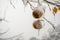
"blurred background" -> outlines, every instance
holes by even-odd
[[[18,34],[23,33],[24,40],[28,40],[32,37],[36,37],[40,39],[44,38],[42,37],[44,36],[48,37],[49,35],[49,31],[52,31],[53,29],[51,25],[47,22],[45,20],[45,26],[42,26],[44,27],[40,30],[39,35],[38,37],[38,30],[34,29],[32,25],[32,24],[36,19],[35,20],[32,16],[32,11],[29,5],[28,5],[25,7],[22,1],[23,0],[12,0],[13,5],[14,3],[15,8],[12,8],[14,7],[10,4],[9,0],[0,0],[0,17],[3,18],[4,16],[4,12],[6,9],[7,7],[6,16],[6,20],[8,20],[8,22],[2,21],[0,24],[0,33],[2,33],[6,31],[7,30],[9,31],[8,32],[0,36],[0,38],[8,38],[14,36]],[[45,18],[50,21],[54,24],[56,25],[60,24],[60,11],[58,11],[55,17],[55,21],[54,18],[54,17],[52,13],[49,9],[47,5],[48,4],[42,3],[46,8],[45,11],[46,9],[45,14]],[[52,5],[49,7],[53,8],[55,6]],[[34,3],[34,5],[35,5],[35,4]],[[10,30],[8,30],[8,29],[9,29]]]

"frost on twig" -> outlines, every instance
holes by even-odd
[[[38,5],[41,6],[40,0],[38,0]]]
[[[4,11],[4,17],[2,18],[0,18],[0,23],[2,23],[2,21],[8,22],[8,20],[6,20],[6,11],[7,13],[8,6],[7,6]]]
[[[11,0],[10,0],[10,4],[11,4],[14,9],[15,7]]]
[[[22,0],[22,1],[25,7],[27,5],[27,1],[29,0]]]
[[[24,33],[21,33],[17,35],[9,38],[0,38],[2,40],[24,40],[23,36],[21,35]]]
[[[9,31],[9,27],[6,31],[1,33],[0,31],[0,36],[4,35],[5,34]]]
[[[48,3],[49,10],[51,11],[51,9]]]
[[[44,17],[42,18],[44,19],[50,24],[51,24],[54,29],[55,29],[55,28],[54,24],[49,21]]]
[[[30,2],[39,3],[35,0],[30,0]]]
[[[54,5],[58,7],[60,7],[60,5],[53,2],[50,2],[46,0],[44,0],[46,3]]]
[[[31,9],[33,10],[34,8],[34,6],[28,1],[26,2],[29,4]]]
[[[28,3],[29,4],[31,9],[32,9],[33,11],[34,7],[30,2],[34,2],[31,0],[22,0],[25,7]]]

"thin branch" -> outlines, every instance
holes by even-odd
[[[38,37],[39,35],[40,29],[38,29]]]
[[[30,6],[33,11],[34,7],[28,0],[27,4],[28,2]]]
[[[3,20],[7,22],[9,22],[4,18],[6,18],[6,14],[8,7],[9,6],[7,6],[4,12],[4,16],[2,20],[0,21],[4,21]]]
[[[41,4],[39,0],[38,1],[38,5],[41,6]]]
[[[38,3],[39,2],[35,1],[31,0],[30,2]]]
[[[12,39],[18,36],[20,36],[24,33],[21,33],[17,35],[9,38],[4,38],[7,39]]]
[[[12,0],[10,0],[10,3],[13,7],[14,9],[15,7],[11,1]]]
[[[9,31],[9,27],[7,30],[8,31],[6,31],[2,33],[0,33],[0,37],[1,36],[5,34]]]
[[[22,1],[25,7],[27,5],[27,1],[29,0],[22,0]]]
[[[19,37],[23,37],[19,35],[22,35],[24,33],[21,33],[17,35],[9,38],[0,38],[2,40],[12,40],[16,37],[20,39]]]
[[[3,21],[9,22],[6,20],[5,21],[6,15],[6,11],[7,13],[8,5],[4,11],[4,17],[2,18],[0,18],[0,23]]]
[[[49,10],[51,11],[51,9],[48,3]]]
[[[60,5],[58,5],[55,3],[50,2],[46,0],[44,0],[46,3],[54,5],[60,7]]]
[[[55,29],[55,28],[54,24],[49,21],[44,17],[42,18],[44,19],[50,24],[51,24],[54,29]]]

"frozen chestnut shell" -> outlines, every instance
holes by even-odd
[[[42,27],[42,22],[41,24],[40,20],[35,21],[33,23],[33,27],[36,29],[41,29]]]
[[[43,13],[37,10],[34,10],[32,14],[34,18],[38,18],[42,17]]]
[[[38,7],[34,8],[34,9],[32,13],[32,16],[35,18],[41,18],[42,17],[44,13],[44,9],[41,7]]]

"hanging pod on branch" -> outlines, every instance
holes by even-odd
[[[55,15],[58,11],[59,10],[58,7],[53,7],[52,9],[53,13],[54,17]]]
[[[39,20],[37,20],[33,22],[33,28],[37,30],[38,30],[38,35],[39,37],[39,32],[41,28],[42,30],[42,22]]]
[[[45,12],[44,8],[41,7],[43,6],[39,7],[36,7],[33,9],[32,16],[37,19],[43,17],[44,12]]]
[[[38,21],[34,21],[33,24],[33,28],[36,29],[41,29],[42,27],[42,22],[41,24],[40,20],[36,20]]]

